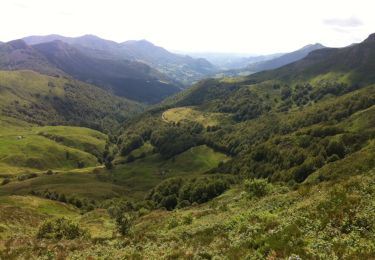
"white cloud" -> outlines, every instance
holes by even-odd
[[[362,26],[363,24],[361,20],[356,17],[350,17],[348,18],[339,18],[327,19],[323,21],[326,25],[338,27],[355,27]]]
[[[146,39],[169,49],[191,51],[211,51],[234,52],[267,53],[290,51],[310,43],[320,42],[328,46],[344,46],[350,44],[353,39],[363,39],[375,30],[375,17],[372,12],[373,2],[368,0],[327,0],[306,1],[302,0],[148,0],[16,0],[0,0],[0,23],[2,27],[0,34],[0,41],[5,41],[30,35],[41,35],[54,33],[70,36],[77,36],[85,34],[92,34],[119,42],[131,39]],[[339,26],[328,26],[324,22],[338,17],[341,19],[355,17],[362,22],[361,26],[351,27],[350,33],[343,33],[336,30]]]

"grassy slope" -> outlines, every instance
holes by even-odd
[[[136,103],[112,95],[107,92],[96,87],[85,83],[60,77],[51,77],[43,75],[30,71],[0,71],[0,110],[3,115],[20,119],[24,121],[47,125],[65,124],[95,127],[95,129],[103,129],[110,130],[115,128],[127,118],[142,110],[142,106]]]
[[[219,162],[227,160],[229,158],[221,153],[216,152],[206,146],[197,146],[199,147],[194,147],[170,159],[166,160],[162,159],[159,154],[152,154],[136,161],[122,165],[120,165],[111,171],[111,179],[116,183],[124,185],[130,189],[129,197],[130,196],[142,199],[146,192],[163,180],[170,177],[181,176],[192,176],[203,173],[218,166]]]
[[[178,176],[194,176],[205,172],[217,166],[219,162],[227,160],[228,157],[205,146],[191,148],[191,149],[168,160],[162,160],[158,154],[150,154],[143,158],[130,163],[119,165],[114,169],[109,172],[102,170],[97,170],[95,175],[92,172],[93,170],[89,168],[80,172],[74,171],[61,172],[54,175],[42,175],[36,178],[23,181],[14,181],[6,185],[0,187],[0,195],[7,195],[11,194],[26,195],[33,191],[43,191],[48,190],[56,192],[60,194],[73,195],[81,198],[101,200],[124,195],[131,198],[142,199],[148,191],[166,178]]]
[[[192,122],[196,122],[201,124],[205,127],[212,126],[217,126],[219,123],[229,117],[222,113],[215,113],[203,112],[195,109],[191,107],[179,107],[177,108],[173,108],[165,111],[162,115],[163,120],[167,122],[172,122],[177,123],[184,120]]]
[[[22,196],[13,195],[9,196],[0,196],[0,251],[3,249],[5,240],[10,238],[13,239],[23,238],[35,235],[38,226],[44,221],[48,219],[62,217],[67,218],[76,222],[79,222],[81,227],[88,230],[90,235],[94,238],[97,237],[110,237],[114,228],[114,224],[105,210],[94,210],[82,216],[78,209],[70,205],[59,202],[32,196]]]
[[[53,217],[62,214],[88,228],[90,233],[97,237],[109,237],[114,228],[113,224],[102,210],[96,210],[79,216],[74,209],[57,202],[52,202],[31,197],[0,197],[1,205],[0,217],[7,225],[0,234],[4,238],[9,237],[9,226],[15,231],[15,237],[27,239],[28,244],[9,243],[8,249],[14,252],[21,247],[26,252],[41,252],[43,256],[47,251],[73,258],[101,257],[132,259],[144,258],[151,259],[191,259],[195,257],[226,259],[241,259],[245,258],[264,259],[284,259],[296,254],[304,259],[318,258],[323,259],[370,259],[374,257],[375,238],[372,230],[375,224],[375,206],[373,198],[375,194],[375,173],[366,151],[368,147],[356,155],[354,154],[338,163],[329,164],[315,174],[323,174],[334,170],[341,171],[355,166],[352,161],[359,165],[368,165],[367,169],[355,176],[336,176],[332,180],[311,184],[307,183],[294,188],[278,184],[270,185],[268,195],[259,198],[248,195],[243,185],[238,185],[212,201],[201,205],[169,212],[161,210],[153,211],[135,220],[131,234],[124,238],[117,238],[101,244],[92,244],[88,241],[61,241],[62,247],[53,247],[54,241],[38,241],[31,238],[36,231],[35,226],[46,216]],[[31,222],[36,225],[27,228],[25,232],[21,233],[23,226]],[[29,219],[25,218],[26,213],[30,214]],[[10,218],[9,208],[13,210]],[[41,247],[44,242],[49,246]],[[0,247],[6,245],[0,241]]]
[[[71,127],[50,126],[46,127],[38,127],[13,118],[0,117],[0,172],[3,174],[12,174],[33,171],[38,171],[50,169],[57,170],[65,170],[77,168],[77,162],[83,162],[86,167],[97,165],[97,159],[94,154],[103,152],[107,137],[99,132],[87,128]]]

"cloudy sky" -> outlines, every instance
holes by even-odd
[[[132,39],[145,39],[171,50],[190,51],[229,52],[261,54],[292,51],[307,44],[319,42],[329,47],[338,47],[361,41],[371,33],[375,32],[374,2],[370,0],[358,0],[352,1],[342,0],[187,0],[0,0],[0,41],[6,41],[30,35],[60,34],[66,36],[79,36],[85,34],[94,34],[100,37],[120,42]]]

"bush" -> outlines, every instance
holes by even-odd
[[[40,239],[55,239],[57,240],[66,239],[70,240],[78,238],[83,236],[87,233],[80,229],[78,225],[64,218],[59,218],[54,220],[45,222],[40,226],[37,234],[37,238]]]
[[[251,180],[245,180],[244,184],[246,190],[251,196],[260,197],[266,196],[270,189],[270,184],[264,179],[253,179]]]
[[[169,220],[167,224],[167,228],[170,229],[172,229],[176,227],[180,224],[178,218],[174,216],[172,216]]]
[[[345,156],[345,147],[342,142],[333,140],[334,141],[330,141],[326,149],[327,155],[330,156],[335,154],[342,158]]]
[[[123,236],[128,235],[131,229],[132,223],[130,216],[126,214],[121,214],[117,216],[115,220],[116,220],[116,227],[119,233]]]
[[[55,173],[51,170],[48,170],[48,172],[47,170],[45,174],[48,175],[52,175]]]
[[[193,216],[191,214],[187,214],[189,215],[186,215],[183,217],[182,222],[184,225],[188,225],[192,224],[193,220]]]
[[[12,181],[8,178],[6,178],[2,181],[1,185],[5,185],[11,182]]]
[[[36,173],[27,173],[29,174],[25,174],[18,176],[17,180],[18,179],[19,181],[23,181],[29,179],[34,178],[38,176]]]

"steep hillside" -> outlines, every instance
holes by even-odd
[[[114,60],[125,60],[139,61],[143,62],[165,74],[176,82],[180,82],[187,86],[193,82],[211,74],[216,71],[215,67],[206,60],[204,59],[195,59],[188,56],[180,55],[172,53],[145,40],[137,41],[129,41],[121,43],[117,43],[112,41],[102,39],[92,35],[86,35],[74,38],[55,35],[50,35],[46,36],[30,36],[23,39],[29,44],[32,45],[59,40],[70,44],[86,54],[98,58],[102,58]]]
[[[116,97],[103,90],[95,86],[80,82],[80,81],[57,77],[46,76],[32,71],[0,71],[0,104],[1,114],[10,117],[14,117],[28,122],[40,124],[56,124],[88,126],[89,127],[102,130],[114,130],[128,118],[138,113],[142,110],[142,106],[134,102],[122,98]]]

